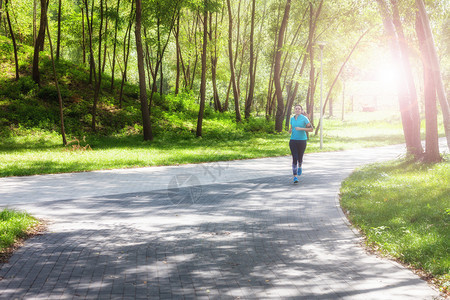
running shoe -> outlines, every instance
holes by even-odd
[[[298,183],[299,181],[297,177],[294,177],[294,183]]]

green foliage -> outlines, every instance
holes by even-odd
[[[448,195],[450,194],[450,163],[446,161],[435,165],[412,162],[408,158],[387,163],[371,165],[363,168],[353,174],[342,184],[341,193],[341,202],[343,209],[347,212],[352,223],[362,230],[366,236],[368,244],[391,256],[425,271],[449,283],[450,259],[450,218],[448,213],[450,206]]]
[[[39,89],[37,93],[38,98],[39,98],[45,102],[51,103],[56,104],[54,103],[59,103],[58,92],[56,86],[51,85],[47,85]],[[60,91],[62,99],[63,99],[67,98],[70,94],[69,90],[64,86],[60,86]]]
[[[28,128],[40,128],[48,130],[52,130],[57,121],[57,115],[55,111],[48,109],[36,100],[34,99],[23,100],[19,99],[19,100],[10,101],[5,104],[0,104],[0,119],[4,120],[3,125],[8,127],[12,125]]]
[[[25,237],[28,230],[38,224],[37,220],[26,213],[19,212],[7,209],[3,209],[5,210],[0,211],[0,252],[2,252],[13,245],[18,239]]]
[[[13,99],[22,99],[28,96],[33,96],[38,88],[38,87],[32,79],[31,77],[28,76],[24,77],[20,77],[18,81],[6,79],[2,82],[0,82],[0,96],[7,97]]]
[[[259,118],[251,118],[247,121],[242,124],[243,125],[243,129],[247,132],[272,133],[275,133],[274,129],[275,127],[275,121],[271,120],[272,121],[267,121],[264,116]]]

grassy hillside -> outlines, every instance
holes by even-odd
[[[9,128],[36,128],[51,131],[59,131],[58,97],[53,75],[52,66],[48,53],[42,52],[40,60],[41,87],[38,87],[31,78],[32,51],[30,47],[19,45],[20,80],[14,81],[13,49],[9,39],[0,36],[0,65],[3,71],[0,80],[0,124],[2,132]],[[90,83],[89,72],[84,66],[77,66],[65,61],[58,61],[56,67],[64,105],[64,112],[66,131],[69,135],[77,135],[91,133],[91,111],[93,100],[94,85]],[[138,108],[138,90],[135,85],[125,84],[123,91],[122,109],[119,109],[120,80],[115,81],[115,90],[110,90],[111,80],[105,76],[103,82],[98,109],[98,130],[96,134],[107,135],[132,130],[140,120],[140,112]]]
[[[111,78],[107,76],[102,76],[102,87],[97,112],[97,131],[93,132],[91,128],[92,117],[91,112],[94,95],[94,88],[89,78],[89,70],[84,66],[78,66],[66,61],[58,61],[56,66],[64,107],[64,117],[66,132],[69,136],[78,137],[85,135],[108,136],[125,136],[142,133],[140,104],[138,98],[138,87],[133,84],[125,83],[123,90],[123,101],[119,104],[121,79],[115,81],[114,90],[110,90]],[[0,131],[2,135],[12,132],[17,132],[21,129],[32,129],[59,132],[59,113],[57,92],[54,81],[51,61],[48,52],[41,53],[40,64],[41,86],[36,86],[31,77],[32,55],[33,48],[19,45],[20,80],[15,81],[15,76],[13,48],[10,40],[4,37],[0,37],[0,66],[3,71],[0,76]],[[175,134],[177,138],[190,138],[195,131],[198,111],[197,96],[190,92],[185,92],[178,95],[154,95],[151,109],[152,125],[155,137],[160,137],[167,134]],[[207,105],[205,112],[205,135],[214,138],[221,137],[221,128],[234,124],[234,113],[219,114]],[[233,130],[233,134],[245,132],[273,132],[273,123],[260,119],[249,122],[237,127],[233,125],[227,131]]]

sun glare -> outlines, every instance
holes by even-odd
[[[377,79],[377,80],[385,85],[392,87],[396,86],[401,76],[400,71],[398,64],[394,63],[389,63],[385,62],[379,66],[376,73]]]

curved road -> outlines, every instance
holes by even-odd
[[[377,148],[305,155],[304,172],[298,185],[292,185],[290,157],[271,158],[167,167],[158,167],[38,176],[0,178],[0,206],[26,210],[38,217],[50,220],[48,231],[27,241],[6,264],[0,266],[0,299],[305,299],[439,299],[439,293],[409,270],[394,262],[368,254],[360,246],[361,238],[349,225],[339,206],[337,196],[340,184],[357,166],[377,161],[393,159],[404,153],[403,145]]]

